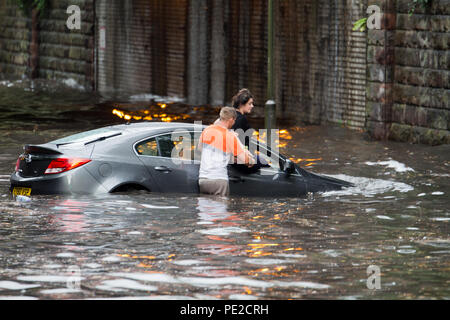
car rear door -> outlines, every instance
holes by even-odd
[[[199,164],[194,162],[190,153],[192,150],[193,140],[191,141],[192,134],[187,131],[178,133],[182,136],[174,139],[172,132],[146,139],[140,142],[135,145],[135,150],[139,158],[144,164],[150,173],[154,181],[154,185],[152,190],[160,192],[181,193],[199,193],[198,182],[198,178]]]

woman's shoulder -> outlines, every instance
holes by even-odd
[[[234,124],[233,129],[242,129],[245,131],[251,128],[245,115],[242,114],[238,112],[238,115]]]

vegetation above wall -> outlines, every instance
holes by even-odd
[[[9,0],[17,4],[22,11],[26,16],[30,15],[32,10],[35,9],[38,11],[41,17],[44,15],[47,10],[49,6],[49,0]]]
[[[411,0],[410,4],[409,5],[409,15],[411,16],[420,5],[422,8],[426,8],[431,2],[431,0]],[[351,30],[355,31],[359,30],[360,32],[364,32],[367,28],[367,21],[368,19],[369,18],[365,17],[353,23],[353,29]]]
[[[418,6],[421,6],[422,8],[426,8],[429,3],[430,5],[431,1],[432,0],[411,0],[411,2],[409,6],[409,14],[412,15],[415,11]]]

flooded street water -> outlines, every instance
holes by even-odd
[[[15,202],[9,194],[9,177],[24,144],[45,142],[74,133],[125,121],[112,113],[113,105],[98,102],[97,98],[69,90],[65,93],[31,91],[28,84],[5,82],[0,86],[0,267],[0,299],[100,299],[104,298],[171,299],[450,299],[450,241],[449,234],[450,212],[450,146],[429,146],[390,142],[368,141],[363,133],[338,127],[303,126],[287,128],[281,135],[281,151],[308,170],[352,182],[357,186],[342,191],[315,194],[313,198],[252,198],[232,197],[228,199],[178,194],[168,195],[140,192],[87,196],[36,196],[29,202]],[[374,266],[380,269],[379,289],[368,289],[368,266]],[[134,111],[129,112],[136,117],[142,108],[137,104]],[[170,117],[169,108],[164,116]]]

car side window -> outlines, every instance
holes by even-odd
[[[181,132],[180,136],[175,135],[175,139],[171,134],[164,135],[157,137],[158,144],[160,149],[160,156],[168,158],[174,157],[178,159],[189,160],[193,160],[194,143],[196,143],[191,132]],[[185,137],[188,140],[184,141]]]
[[[171,134],[167,135],[158,136],[157,139],[160,149],[160,156],[163,157],[170,158],[172,154],[172,151],[175,146],[174,140],[173,142]]]
[[[157,142],[155,138],[150,138],[152,139],[147,140],[136,145],[136,150],[139,155],[150,156],[158,156],[158,147]]]
[[[175,135],[175,142],[173,139],[172,134],[166,134],[149,139],[136,145],[136,150],[139,155],[171,158],[174,154],[176,158],[186,160],[200,160],[200,154],[197,148],[198,143],[201,132],[195,132],[181,132],[180,136]],[[186,134],[190,135],[190,143],[188,147],[185,142],[189,143],[188,141],[184,141],[184,138],[187,138]]]

